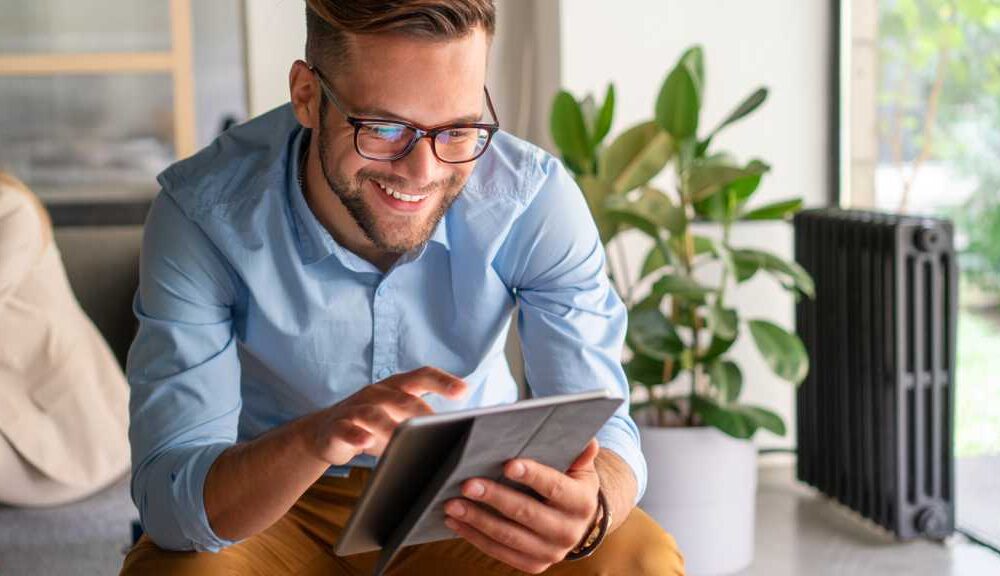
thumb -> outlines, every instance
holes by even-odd
[[[596,438],[592,438],[588,443],[582,452],[570,466],[567,474],[572,476],[575,472],[590,471],[594,468],[594,462],[599,451],[599,445]]]

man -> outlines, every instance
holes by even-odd
[[[625,310],[605,277],[603,248],[579,190],[560,164],[537,148],[496,130],[496,116],[484,85],[495,16],[492,0],[308,0],[306,62],[295,62],[290,73],[291,104],[226,133],[214,145],[160,175],[163,190],[148,216],[135,309],[141,325],[129,358],[134,498],[147,533],[124,562],[123,574],[258,573],[262,574],[367,573],[375,563],[376,553],[339,558],[330,552],[393,429],[404,418],[436,411],[514,401],[517,392],[503,353],[509,316],[517,304],[527,380],[536,396],[605,387],[627,396],[626,382],[618,361],[625,332]],[[460,538],[405,549],[389,570],[396,574],[622,573],[675,574],[683,569],[672,539],[634,505],[642,493],[646,473],[635,425],[623,406],[565,473],[522,459],[506,463],[505,474],[542,494],[541,502],[486,478],[464,482],[463,497],[447,503],[448,524]]]

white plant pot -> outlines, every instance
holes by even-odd
[[[686,571],[689,576],[702,576],[732,574],[749,566],[753,560],[755,516],[755,498],[757,482],[756,447],[751,441],[735,439],[713,428],[664,428],[640,426],[641,441],[648,467],[648,485],[640,506],[674,537],[685,560]]]

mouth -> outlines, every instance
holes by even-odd
[[[372,186],[380,198],[391,207],[399,211],[408,212],[415,212],[421,210],[426,203],[425,200],[430,196],[429,194],[417,195],[413,195],[400,192],[375,180],[371,180]]]

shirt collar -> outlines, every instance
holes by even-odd
[[[305,199],[304,191],[299,184],[300,158],[309,142],[310,130],[302,129],[294,140],[288,160],[287,177],[286,181],[288,194],[292,207],[293,225],[304,265],[308,265],[321,261],[333,253],[346,265],[350,265],[348,261],[363,260],[338,244],[314,214]],[[448,215],[446,213],[437,224],[428,242],[401,257],[400,263],[416,260],[422,256],[430,243],[437,243],[447,250],[451,250],[447,230]]]

